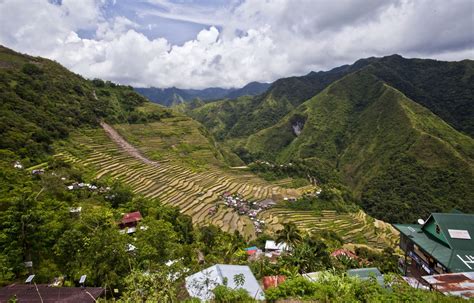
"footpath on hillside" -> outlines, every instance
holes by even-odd
[[[142,155],[139,150],[129,143],[111,126],[104,122],[100,122],[101,127],[102,127],[110,138],[122,149],[127,153],[133,157],[145,163],[150,165],[159,166],[159,163],[151,160]]]

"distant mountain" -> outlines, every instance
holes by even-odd
[[[271,85],[271,83],[251,82],[240,89],[236,89],[229,92],[224,98],[235,99],[242,96],[255,96],[264,93]]]
[[[343,183],[351,188],[363,207],[372,215],[391,222],[401,222],[412,221],[436,211],[447,211],[455,207],[467,212],[473,212],[474,182],[474,143],[473,136],[474,106],[474,61],[442,62],[433,60],[407,59],[394,55],[389,57],[362,59],[352,65],[344,66],[325,72],[311,73],[305,76],[281,79],[274,82],[265,94],[251,98],[240,98],[232,102],[224,101],[211,102],[189,110],[189,114],[204,124],[216,137],[248,161],[263,159],[279,163],[304,162],[320,179],[328,175],[338,175]]]
[[[163,88],[135,88],[135,91],[156,103],[166,106],[171,106],[191,101],[195,99],[200,99],[204,101],[209,101],[221,99],[234,99],[245,95],[254,96],[265,92],[270,87],[270,83],[252,82],[239,89],[232,88],[228,89],[220,88],[208,88],[200,90],[194,89],[180,89],[175,87],[162,89]]]

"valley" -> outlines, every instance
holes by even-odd
[[[223,192],[237,193],[250,202],[270,199],[281,203],[286,198],[297,198],[307,191],[315,190],[311,185],[299,188],[286,188],[284,182],[268,182],[245,170],[227,168],[219,159],[219,153],[198,130],[199,126],[191,119],[182,116],[167,119],[145,125],[136,124],[132,125],[118,124],[112,126],[102,123],[103,128],[78,131],[72,134],[70,141],[57,147],[56,157],[72,164],[84,166],[94,171],[96,178],[118,179],[129,186],[136,193],[149,198],[158,199],[168,205],[178,207],[182,213],[189,215],[198,226],[212,224],[228,232],[239,231],[246,239],[254,239],[257,235],[253,222],[247,215],[239,215],[237,211],[224,205],[222,197]],[[293,211],[276,207],[260,213],[257,218],[265,222],[265,232],[273,233],[281,228],[283,223],[293,221],[303,230],[314,232],[321,230],[331,230],[339,234],[347,243],[358,244],[370,244],[377,249],[395,245],[396,231],[377,228],[372,221],[360,216],[363,212],[351,214],[337,214],[333,211],[329,211],[322,215],[309,211],[290,215]],[[194,147],[190,150],[182,150],[182,145]],[[138,149],[128,143],[125,139],[135,144]],[[183,161],[182,156],[188,159]]]
[[[468,269],[470,249],[474,188],[474,145],[471,121],[474,61],[446,62],[404,58],[398,55],[364,59],[329,70],[276,80],[272,85],[256,83],[239,90],[235,100],[226,95],[220,100],[186,100],[174,95],[173,89],[151,93],[165,93],[167,107],[154,103],[137,93],[133,87],[99,79],[88,80],[47,59],[22,54],[0,46],[0,286],[0,300],[13,298],[24,289],[29,297],[33,278],[38,293],[69,291],[82,294],[93,285],[101,302],[196,302],[189,296],[197,296],[188,278],[211,268],[243,269],[258,288],[273,279],[277,283],[263,292],[270,303],[280,299],[303,298],[325,302],[330,298],[338,298],[342,287],[349,292],[342,302],[405,301],[420,297],[420,301],[438,302],[441,294],[413,288],[405,280],[423,270],[425,274],[446,273]],[[211,292],[218,302],[229,302],[225,297],[235,296],[230,302],[253,302],[246,290],[230,288],[223,282]],[[361,280],[348,277],[351,272],[377,272],[378,279]],[[453,266],[448,263],[459,250],[451,244],[459,245],[466,257]],[[421,252],[417,244],[408,248],[406,242],[431,237]],[[186,92],[214,94],[216,89]],[[242,282],[236,274],[233,283]],[[281,277],[288,280],[278,286]]]

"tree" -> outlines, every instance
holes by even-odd
[[[305,236],[303,241],[293,248],[291,255],[285,255],[283,262],[289,265],[298,267],[298,273],[305,273],[312,272],[327,268],[330,264],[330,259],[326,244],[320,240],[309,236]]]
[[[291,222],[283,224],[283,229],[277,231],[277,235],[276,244],[285,243],[291,248],[295,248],[297,244],[301,242],[302,241],[302,237],[300,232],[295,223]]]
[[[145,218],[142,222],[136,233],[136,239],[137,253],[139,260],[144,265],[148,267],[155,263],[163,263],[170,259],[174,256],[177,245],[178,237],[171,224],[163,220],[157,220],[150,218]]]
[[[172,279],[169,278],[175,274],[171,272],[167,266],[163,266],[159,270],[149,273],[145,273],[137,270],[133,270],[130,275],[129,274],[125,280],[125,291],[120,301],[118,302],[167,302],[171,303],[178,302],[177,296],[179,289],[179,285]]]

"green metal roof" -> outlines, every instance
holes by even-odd
[[[449,246],[453,249],[460,250],[469,250],[474,251],[474,214],[450,213],[433,213],[431,216],[440,227],[443,234],[448,242]],[[449,233],[448,229],[463,230],[467,230],[471,238],[470,240],[464,239],[460,239],[452,238]]]
[[[393,226],[403,234],[411,239],[417,245],[444,266],[451,272],[465,272],[474,271],[474,215],[470,214],[450,213],[433,213],[423,226],[416,224],[393,224]],[[459,239],[451,237],[449,230],[466,230],[472,239]],[[443,237],[435,237],[432,233],[431,228],[424,228],[433,222],[439,226]],[[446,240],[447,243],[443,243],[440,239]]]

